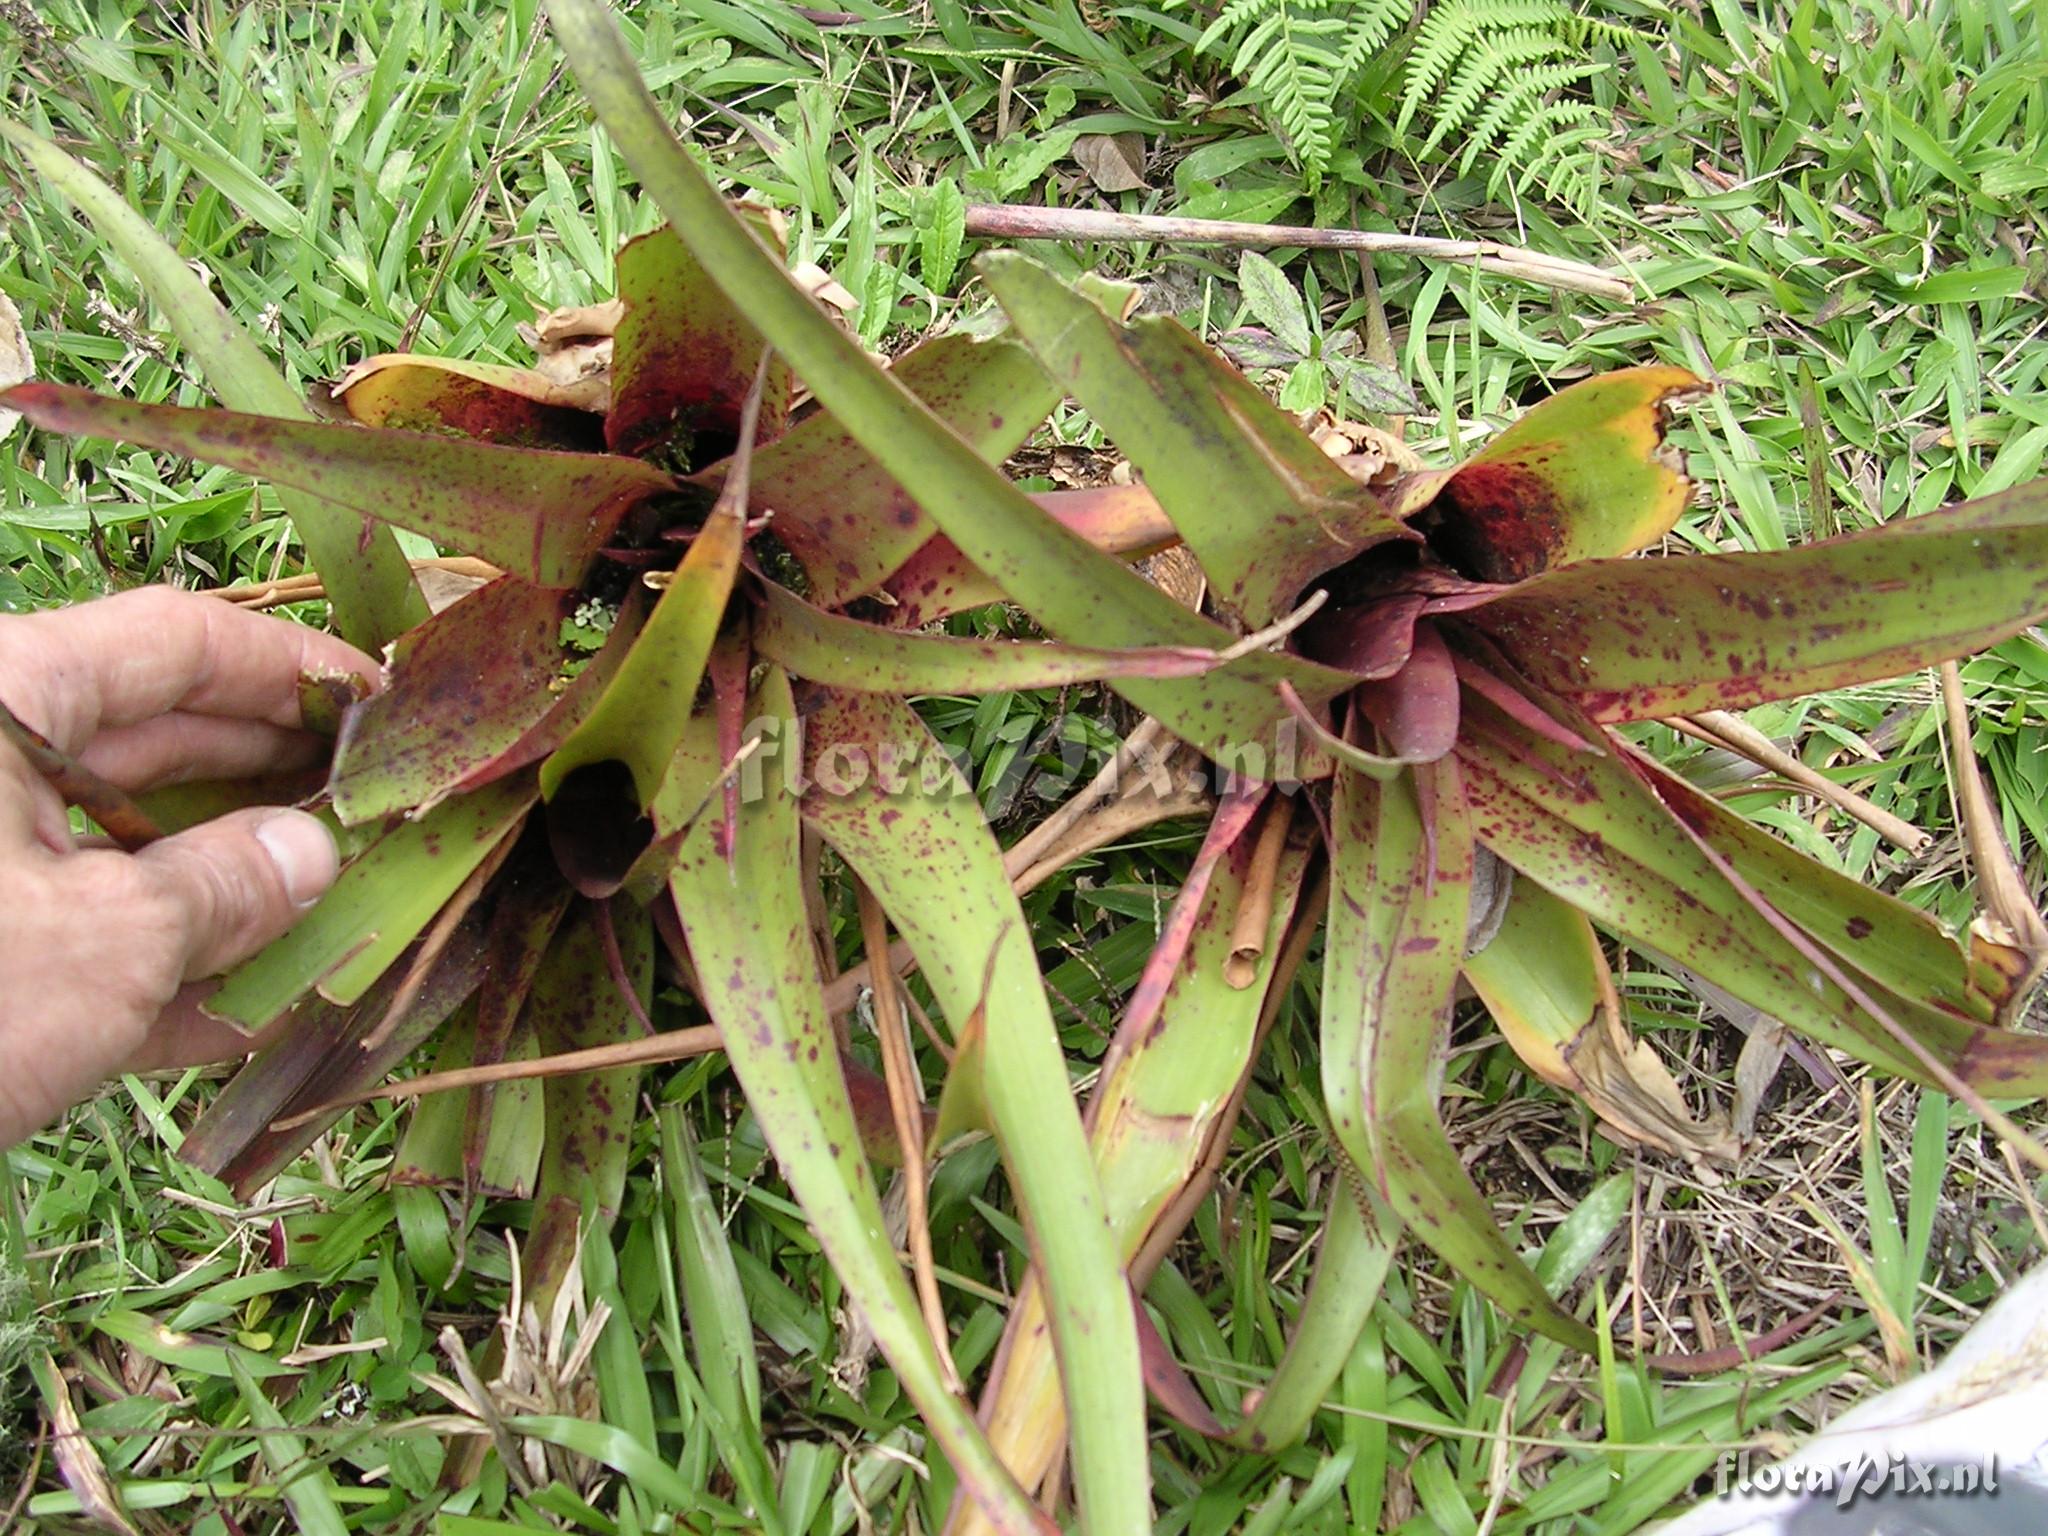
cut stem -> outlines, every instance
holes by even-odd
[[[165,835],[144,811],[123,791],[91,771],[19,719],[6,704],[0,702],[0,737],[14,746],[69,807],[80,809],[124,850],[133,853]]]

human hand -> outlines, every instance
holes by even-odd
[[[0,1149],[49,1122],[111,1074],[222,1059],[248,1051],[247,1039],[199,1010],[205,982],[285,932],[336,879],[338,852],[326,826],[305,812],[268,806],[237,811],[131,852],[77,845],[61,799],[11,744],[0,743]],[[352,672],[375,681],[377,664],[338,638],[171,587],[150,587],[60,610],[0,618],[0,699],[26,724],[116,787],[133,792],[189,780],[240,777],[310,765],[326,746],[300,728],[298,684],[301,671]]]

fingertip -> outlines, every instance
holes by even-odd
[[[276,812],[255,827],[254,835],[274,863],[286,893],[295,907],[303,910],[313,905],[330,889],[339,873],[339,851],[331,831],[319,818],[301,811],[287,809]]]

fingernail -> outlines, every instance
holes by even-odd
[[[254,834],[276,865],[290,899],[301,909],[311,906],[333,885],[340,865],[336,844],[327,826],[314,816],[299,811],[283,811],[259,824]]]

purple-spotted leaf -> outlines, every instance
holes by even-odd
[[[1670,403],[1705,390],[1702,380],[1683,369],[1659,366],[1618,370],[1577,383],[1536,406],[1443,480],[1422,521],[1430,527],[1432,544],[1457,568],[1484,582],[1513,582],[1585,559],[1628,554],[1652,545],[1673,527],[1692,492],[1679,454],[1663,442]]]
[[[563,670],[562,623],[573,607],[574,595],[504,576],[451,605],[395,641],[386,688],[347,712],[329,784],[335,812],[348,825],[429,809],[492,763],[502,774],[522,766],[512,750],[563,703],[550,687]]]
[[[448,792],[461,794],[495,781],[515,770],[546,759],[587,718],[630,655],[652,606],[643,589],[631,588],[613,616],[610,628],[594,656],[556,691],[554,706],[503,748],[467,767]]]
[[[567,1278],[586,1211],[594,1220],[593,1240],[602,1240],[619,1208],[630,1158],[642,1067],[636,1064],[545,1080],[545,1143],[534,1197],[535,1215],[523,1256],[526,1291],[544,1317],[559,1285]],[[607,954],[601,914],[586,901],[563,922],[535,976],[522,1013],[544,1055],[624,1042],[637,1037],[652,996],[653,951],[651,922],[642,910],[614,903],[615,938],[622,975],[615,975]]]
[[[1532,682],[1573,699],[1596,720],[1621,721],[1713,709],[1740,709],[1765,701],[1884,679],[1995,644],[2048,615],[2048,479],[1956,507],[1895,521],[1882,528],[1781,552],[1705,555],[1646,561],[1598,561],[1540,576],[1467,615]]]
[[[1591,1351],[1593,1331],[1561,1308],[1504,1237],[1443,1130],[1436,1103],[1439,1059],[1454,987],[1463,958],[1473,867],[1473,824],[1456,759],[1449,758],[1382,783],[1339,766],[1331,814],[1332,882],[1322,1005],[1323,1081],[1334,1133],[1343,1149],[1416,1235],[1514,1319],[1571,1347]]]
[[[958,1028],[978,1009],[984,1017],[982,1092],[1050,1299],[1050,1322],[1079,1464],[1113,1452],[1143,1458],[1144,1410],[1141,1365],[1105,1191],[1090,1157],[1023,912],[1003,868],[1001,852],[978,807],[915,712],[897,698],[834,692],[806,720],[807,792],[802,812],[875,895],[912,950],[947,1019]],[[879,773],[847,773],[855,752],[879,763],[885,750],[922,769],[889,785]],[[1137,1501],[1147,1502],[1141,1474]]]
[[[773,512],[773,531],[804,566],[814,601],[833,608],[873,590],[937,535],[937,529],[906,490],[829,414],[819,411],[755,454],[750,501]],[[890,373],[990,464],[999,464],[1026,440],[1058,401],[1058,393],[1027,350],[1013,342],[950,336],[928,340],[892,363]],[[694,481],[714,488],[723,482],[725,465],[705,469]]]
[[[396,353],[372,355],[346,369],[328,390],[328,400],[365,427],[422,432],[454,432],[471,439],[510,446],[579,452],[602,452],[604,445],[602,416],[594,413],[587,392],[559,385],[536,371],[480,362]]]
[[[328,1000],[348,1005],[362,996],[424,929],[467,878],[517,828],[536,796],[530,777],[520,775],[445,804],[425,816],[395,826],[348,864],[326,896],[292,931],[232,971],[205,1004],[207,1012],[253,1033],[268,1025],[315,985]]]
[[[669,577],[653,611],[618,670],[585,719],[543,763],[539,782],[544,797],[553,802],[571,774],[607,764],[622,764],[629,774],[636,810],[644,812],[655,799],[692,714],[713,643],[730,599],[744,544],[743,515],[737,507],[721,506],[706,520],[679,566]]]
[[[744,404],[766,349],[758,331],[740,314],[674,231],[664,227],[626,242],[617,255],[618,296],[624,306],[614,337],[611,401],[604,427],[607,443],[615,453],[646,456],[672,443],[687,453],[698,436],[730,445],[738,432]],[[759,437],[765,443],[781,433],[793,385],[788,366],[774,360],[763,383]],[[780,243],[762,209],[737,210],[762,241]]]
[[[836,1041],[826,1012],[800,877],[800,831],[796,804],[778,773],[764,776],[760,794],[742,798],[731,859],[702,822],[683,841],[669,884],[695,974],[709,979],[702,992],[750,1106],[834,1271],[966,1488],[1003,1536],[1041,1536],[1050,1528],[993,1453],[973,1415],[952,1391],[886,1231],[880,1201],[839,1067]],[[795,706],[784,674],[770,668],[753,712],[779,720],[778,740],[796,740]],[[578,37],[611,25],[600,11],[581,18]],[[559,33],[575,10],[556,5],[551,9]],[[593,66],[583,58],[578,73],[590,79]],[[630,60],[607,67],[630,72]]]
[[[1839,959],[1893,991],[1971,1023],[2006,1023],[2025,998],[2021,985],[2026,963],[2020,952],[1973,932],[1959,940],[1928,914],[1802,854],[1632,749],[1619,748],[1621,759],[1772,904]]]
[[[716,281],[844,429],[884,467],[967,557],[1059,640],[1118,649],[1163,644],[1218,648],[1236,637],[1186,608],[1034,507],[1022,492],[938,419],[825,314],[731,208],[680,143],[642,81],[609,13],[591,0],[560,0],[549,13],[584,92],[648,194]],[[1114,688],[1183,739],[1275,773],[1284,745],[1272,737],[1286,717],[1271,684],[1287,677],[1311,704],[1333,697],[1349,680],[1295,658],[1260,650],[1198,679],[1119,679]],[[1140,1474],[1123,1465],[1098,1492],[1096,1515],[1114,1525],[1143,1519],[1150,1501],[1132,1494]],[[1085,1512],[1095,1471],[1109,1473],[1112,1452],[1088,1453],[1080,1492]],[[1114,1489],[1115,1508],[1102,1501]]]
[[[1458,745],[1480,840],[1515,869],[1653,954],[1665,956],[1803,1034],[1897,1075],[1922,1080],[1927,1075],[1908,1048],[1768,922],[1699,849],[1674,817],[1682,797],[1667,806],[1617,754],[1574,754],[1522,726],[1470,691],[1463,702],[1469,727]],[[2048,1038],[1994,1028],[1929,1001],[1925,974],[1916,974],[1931,952],[1922,938],[1905,963],[1874,950],[1843,970],[1925,1048],[1988,1093],[2019,1095],[2048,1091]],[[1825,923],[1814,937],[1826,950],[1847,943],[1846,922],[1862,912],[1852,907],[1832,935]],[[1956,951],[1950,997],[1967,992],[1961,953]],[[1806,874],[1824,891],[1828,885],[1817,865]]]
[[[621,457],[544,452],[411,432],[369,432],[357,427],[123,401],[67,386],[25,383],[0,395],[0,401],[48,430],[111,438],[232,468],[316,495],[369,517],[426,534],[543,586],[570,588],[581,582],[591,559],[628,508],[674,488],[673,479],[648,464]]]
[[[1109,486],[1033,494],[1032,502],[1098,550],[1128,561],[1178,544],[1178,536],[1150,491],[1142,486]],[[938,533],[924,543],[888,580],[885,589],[890,606],[886,621],[893,628],[914,628],[963,610],[1006,600],[1002,589],[970,562],[948,538]]]
[[[1020,255],[984,256],[980,269],[1020,336],[1132,461],[1208,574],[1218,601],[1248,629],[1263,628],[1294,608],[1312,579],[1384,541],[1416,537],[1238,372],[1177,322],[1164,316],[1127,323]]]
[[[1182,646],[1123,651],[1005,639],[985,640],[900,631],[828,613],[775,585],[766,585],[754,634],[756,651],[809,681],[860,691],[900,694],[959,693],[1046,688],[1118,677],[1195,677],[1221,664],[1218,653]]]

